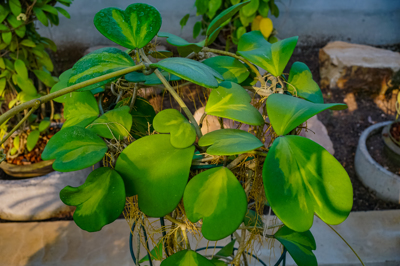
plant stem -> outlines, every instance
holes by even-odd
[[[35,104],[29,112],[25,115],[23,119],[21,119],[19,123],[5,136],[6,137],[2,139],[0,143],[0,146],[17,130],[28,118],[40,105],[41,103],[39,99],[37,99]]]
[[[188,249],[190,250],[191,249],[189,241],[187,235],[186,231],[186,227],[184,228],[181,227],[182,234],[185,240],[187,248]]]
[[[0,125],[1,125],[10,118],[14,116],[23,110],[30,108],[35,106],[37,102],[44,103],[66,94],[99,82],[112,78],[126,74],[132,72],[146,68],[145,64],[141,63],[140,64],[121,70],[114,72],[95,78],[85,81],[63,89],[58,91],[24,103],[11,109],[2,115],[0,117]]]
[[[190,121],[195,128],[197,136],[200,138],[202,137],[202,134],[200,129],[197,123],[192,114],[184,102],[161,73],[157,68],[154,72],[167,89],[183,110]],[[140,54],[142,58],[145,62],[150,64],[152,63],[145,54],[143,50],[144,49],[140,49]]]
[[[136,99],[137,97],[138,85],[136,84],[135,83],[133,93],[130,105],[130,111],[131,111],[135,104]]]
[[[212,53],[224,55],[232,57],[242,61],[245,63],[256,73],[257,77],[261,84],[261,87],[265,89],[266,85],[265,81],[261,75],[258,70],[254,65],[244,58],[233,53],[225,51],[214,49],[206,47],[203,47],[202,51],[207,52],[212,52]]]

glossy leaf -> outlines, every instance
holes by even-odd
[[[259,23],[260,30],[263,35],[267,40],[269,36],[270,36],[273,30],[273,24],[271,19],[269,18],[264,18],[260,20],[260,25]]]
[[[33,70],[34,73],[39,80],[43,82],[46,86],[51,87],[55,85],[56,83],[56,82],[52,76],[51,75],[51,74],[45,71],[41,70]]]
[[[142,48],[152,40],[159,30],[162,23],[162,19],[160,14],[156,8],[150,5],[142,3],[136,3],[131,5],[130,5],[124,10],[116,8],[108,8],[100,10],[95,16],[94,23],[99,32],[112,41],[124,47],[132,49]]]
[[[288,83],[292,85],[292,86],[288,85],[287,87],[288,91],[297,96],[305,99],[310,101],[314,103],[324,103],[322,93],[317,83],[313,80],[311,72],[307,65],[301,62],[294,62],[290,70],[289,78],[288,79]],[[293,85],[295,89],[292,87]]]
[[[77,207],[74,213],[73,218],[76,224],[82,229],[91,232],[93,232],[101,230],[103,226],[112,222],[118,218],[124,209],[125,203],[125,189],[123,181],[120,175],[113,169],[106,167],[101,167],[90,173],[84,184],[78,187],[74,187],[68,186],[62,189],[60,193],[60,198],[66,205],[75,206]]]
[[[20,137],[18,136],[16,136],[13,141],[13,146],[18,150],[20,147]]]
[[[59,82],[52,86],[50,93],[52,93],[68,87],[68,82],[70,77],[72,73],[72,69],[69,69],[62,73],[59,78]],[[71,98],[71,93],[58,97],[53,100],[60,103],[64,103],[70,96]]]
[[[217,57],[212,57],[205,60],[202,63],[209,66],[222,75],[225,81],[231,81],[236,83],[240,83],[247,79],[250,73],[244,64],[238,60],[234,58],[227,56],[215,56]]]
[[[338,103],[334,104],[317,104],[301,99],[289,95],[279,94],[273,94],[268,97],[266,107],[267,105],[267,112],[272,126],[275,132],[279,135],[285,135],[310,118],[315,115],[323,111],[328,109],[335,110],[342,110],[347,108],[347,105]]]
[[[249,26],[249,24],[253,21],[256,16],[256,13],[254,13],[254,14],[250,16],[246,16],[243,12],[243,10],[241,10],[239,12],[239,16],[240,22],[241,22],[243,27],[245,27]]]
[[[18,75],[25,79],[28,79],[28,71],[25,64],[22,60],[18,59],[14,61],[14,68]]]
[[[222,4],[222,0],[210,0],[208,4],[209,6],[208,12],[207,14],[210,19],[212,19],[215,15],[219,8],[220,8]]]
[[[242,7],[250,3],[250,1],[244,1],[246,2],[239,3],[234,5],[223,11],[212,20],[207,29],[206,35],[210,35],[226,21],[236,14]]]
[[[213,155],[234,155],[248,152],[256,149],[264,145],[260,140],[250,133],[239,129],[221,129],[208,133],[200,138],[199,143],[198,141],[199,146],[211,146],[207,149],[207,153]]]
[[[9,8],[6,6],[0,5],[0,23],[2,23],[7,17],[10,12]]]
[[[8,3],[9,1],[9,6],[12,13],[16,16],[17,16],[21,13],[22,9],[21,4],[19,0],[9,0]]]
[[[243,14],[248,17],[253,15],[254,14],[255,14],[258,9],[260,0],[251,0],[250,3],[242,8]]]
[[[191,250],[182,250],[170,256],[161,263],[161,266],[215,266],[213,263],[201,255]]]
[[[70,96],[66,100],[64,110],[64,117],[66,120],[63,125],[63,129],[73,126],[85,127],[94,121],[98,117],[99,113],[99,108],[96,100],[90,91],[83,92],[75,92],[68,94]]]
[[[15,75],[16,81],[18,85],[19,88],[25,93],[31,96],[34,96],[34,98],[37,94],[36,88],[34,86],[31,80],[27,78],[25,78],[19,75]]]
[[[216,78],[223,80],[223,77],[217,72],[208,66],[202,63],[192,60],[184,58],[168,58],[155,63],[151,64],[151,67],[156,67],[160,68],[181,78],[202,86],[209,88],[218,88],[218,82]]]
[[[262,1],[264,0],[260,1],[260,5],[259,6],[258,11],[262,17],[267,18],[268,16],[269,11],[270,9],[268,4],[267,1]]]
[[[170,140],[172,145],[176,148],[186,148],[190,146],[195,142],[196,138],[196,131],[194,127],[178,110],[174,109],[165,109],[157,114],[154,119],[153,124],[155,130],[161,133],[170,133]]]
[[[224,238],[235,232],[242,222],[247,209],[247,200],[246,195],[240,183],[232,172],[227,167],[217,167],[202,172],[191,179],[186,188],[183,198],[186,214],[189,220],[195,223],[203,218],[202,229],[202,233],[207,240],[216,241]]]
[[[331,154],[318,144],[306,138],[299,136],[292,135],[277,138],[273,144],[269,151],[263,167],[263,179],[266,196],[272,209],[278,217],[285,225],[294,230],[300,232],[307,231],[312,225],[315,212],[324,222],[330,224],[338,224],[344,221],[349,214],[352,207],[353,199],[353,192],[351,183],[348,175],[345,170],[341,165]]]
[[[117,71],[122,70],[126,68],[134,66],[135,64],[132,58],[126,53],[116,48],[109,47],[105,48],[99,49],[87,55],[81,59],[73,66],[71,75],[69,81],[68,85],[70,86],[76,84]],[[79,91],[85,91],[94,89],[110,82],[119,78],[120,77],[114,77],[101,82],[96,83],[78,90]]]
[[[38,128],[40,132],[41,132],[45,131],[49,126],[50,128],[51,122],[47,116],[46,118],[42,120],[39,124],[39,128]]]
[[[245,89],[236,83],[223,81],[218,88],[213,90],[210,95],[208,101],[206,105],[205,111],[207,114],[230,119],[241,122],[251,125],[264,125],[264,120],[261,114],[255,107],[251,105],[251,98]]]
[[[52,137],[47,144],[42,154],[42,160],[48,160],[55,159],[52,169],[63,172],[69,172],[83,169],[93,165],[100,161],[104,156],[108,149],[107,145],[101,138],[91,131],[81,127],[73,126],[61,130]]]
[[[28,151],[32,151],[36,145],[39,139],[40,135],[40,131],[38,130],[34,130],[30,132],[27,138],[27,142],[26,144]]]
[[[48,19],[46,15],[42,9],[40,8],[35,6],[34,8],[33,6],[33,10],[37,18],[43,25],[47,27],[48,25]]]
[[[70,15],[66,10],[61,7],[55,7],[59,13],[66,17],[66,18],[70,19]]]
[[[190,43],[182,38],[170,33],[164,32],[160,32],[156,35],[158,35],[158,37],[163,37],[167,38],[167,43],[177,47],[178,51],[181,56],[185,57],[191,53],[192,52],[200,52],[201,50],[204,46],[204,41],[203,41],[196,43]]]
[[[139,207],[142,212],[151,217],[161,217],[173,211],[181,200],[183,193],[189,177],[191,163],[194,152],[194,145],[184,149],[178,149],[172,146],[170,142],[170,136],[165,134],[160,134],[143,137],[137,140],[124,149],[117,160],[115,168],[124,180],[127,196],[138,195]]]
[[[297,232],[292,230],[288,227],[284,226],[275,233],[274,236],[288,251],[291,256],[298,266],[317,266],[318,264],[315,256],[311,250],[316,250],[316,245],[314,237],[310,231],[301,232]]]
[[[117,108],[107,112],[100,117],[93,121],[87,128],[88,129],[102,137],[106,138],[111,139],[121,140],[128,136],[132,125],[132,117],[129,112],[129,106],[122,106],[124,107]]]
[[[148,86],[157,85],[162,84],[162,83],[155,73],[153,73],[149,75],[144,75],[143,73],[139,72],[132,72],[130,73],[125,75],[125,79],[130,82],[139,83],[143,83]],[[165,71],[160,71],[168,82],[181,80],[181,78],[169,73]]]
[[[239,41],[238,48],[238,54],[242,56],[246,59],[255,64],[263,68],[275,76],[279,76],[281,75],[291,56],[297,43],[298,37],[293,37],[282,40],[272,44],[265,40],[264,37],[260,31],[251,31],[251,32],[244,34]]]

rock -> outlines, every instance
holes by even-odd
[[[323,147],[331,154],[334,155],[335,152],[332,141],[331,141],[326,128],[323,124],[317,117],[318,116],[314,116],[307,120],[307,126],[308,130],[309,131],[305,132],[305,137],[309,138]]]
[[[364,45],[354,44],[338,41],[329,43],[319,51],[319,58],[321,82],[321,87],[340,88],[363,89],[372,94],[379,94],[381,89],[392,76],[396,72],[400,70],[400,53]]]
[[[74,210],[74,207],[67,206],[60,200],[59,196],[60,190],[69,185],[76,187],[81,185],[85,182],[86,178],[92,170],[92,166],[85,169],[77,171],[63,173],[55,171],[43,176],[33,178],[12,180],[0,180],[0,218],[5,220],[22,221],[43,220],[55,217],[62,217]]]

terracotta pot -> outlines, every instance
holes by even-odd
[[[45,175],[54,171],[52,167],[54,160],[49,160],[47,161],[43,161],[29,165],[18,165],[10,164],[4,161],[0,164],[0,168],[7,174],[14,177],[21,178],[28,178],[41,176]]]

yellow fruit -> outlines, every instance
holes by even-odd
[[[261,32],[266,39],[270,36],[273,30],[273,24],[271,19],[267,18],[262,18],[259,24],[259,27]]]
[[[263,18],[263,17],[259,15],[255,17],[252,23],[251,28],[252,31],[259,30],[260,30],[260,22]]]

